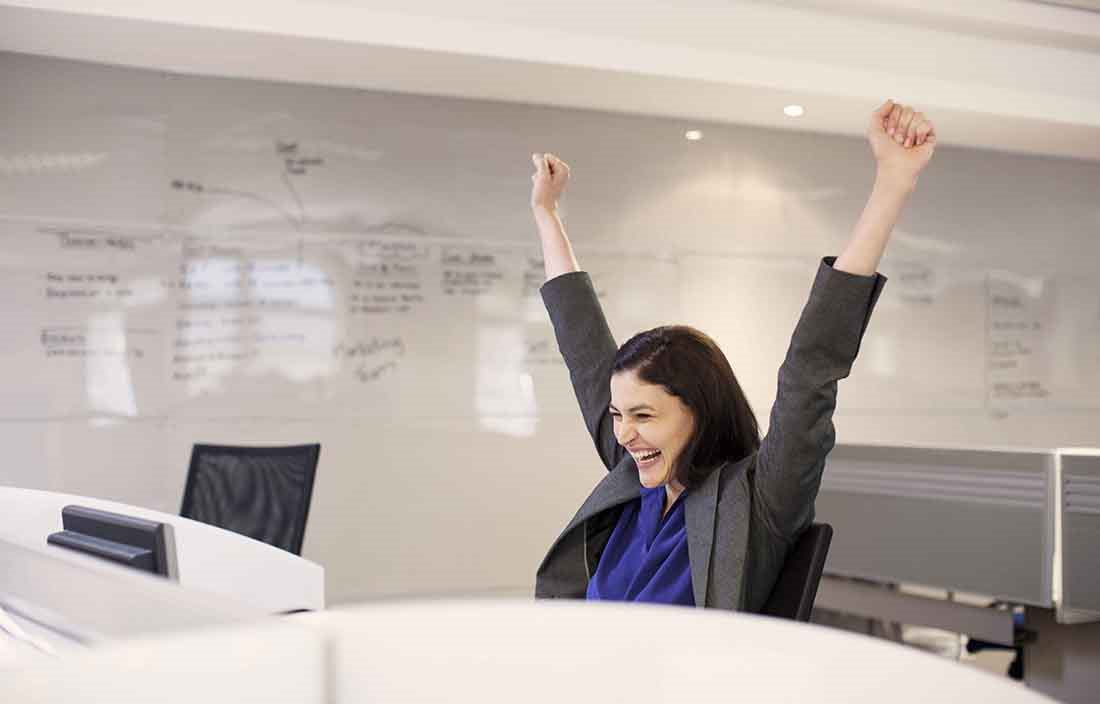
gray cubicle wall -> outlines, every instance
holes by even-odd
[[[1062,596],[1060,610],[1068,613],[1072,611],[1100,613],[1100,518],[1100,453],[1093,451],[1060,451],[1061,468]],[[1081,620],[1080,617],[1067,620]]]
[[[1047,452],[936,449],[928,448],[841,445],[831,453],[816,506],[818,521],[832,524],[836,531],[825,568],[828,574],[899,583],[904,582],[990,595],[1007,601],[1049,607],[1052,603],[1055,491],[1054,454]]]

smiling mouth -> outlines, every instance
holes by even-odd
[[[661,452],[658,450],[654,450],[644,454],[634,455],[635,462],[640,467],[649,467],[656,463],[661,458]]]

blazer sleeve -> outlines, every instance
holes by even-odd
[[[557,343],[569,372],[574,391],[587,429],[605,466],[610,470],[614,468],[625,452],[616,440],[609,411],[611,370],[617,349],[589,276],[586,272],[572,272],[552,278],[544,284],[540,291],[554,328]]]
[[[872,311],[886,280],[883,275],[859,276],[833,269],[834,257],[827,257],[820,265],[806,305],[797,324],[785,359],[779,371],[777,396],[771,411],[769,429],[759,448],[754,485],[754,504],[769,529],[782,540],[791,541],[812,521],[814,502],[821,482],[826,456],[835,444],[835,431],[832,418],[836,403],[837,381],[849,375]]]

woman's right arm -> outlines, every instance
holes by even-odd
[[[576,272],[580,270],[558,213],[558,202],[569,179],[570,171],[567,164],[551,154],[532,154],[535,169],[531,196],[531,205],[541,244],[547,281],[565,273]]]
[[[611,370],[617,348],[588,275],[580,270],[558,213],[557,205],[569,177],[569,166],[551,154],[533,154],[535,172],[532,177],[531,205],[542,248],[547,280],[540,291],[553,324],[558,345],[567,367],[585,424],[608,471],[623,457],[623,450],[616,440],[609,411]]]

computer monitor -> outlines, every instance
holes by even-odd
[[[164,523],[77,505],[69,505],[62,508],[62,522],[64,530],[47,536],[48,543],[95,556],[141,570],[168,577],[173,576],[170,561],[173,546],[170,526]]]

